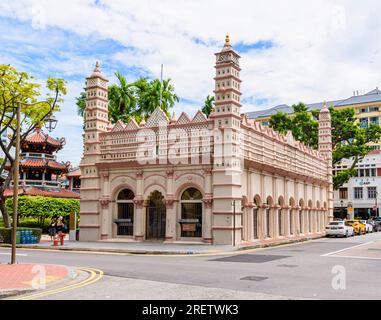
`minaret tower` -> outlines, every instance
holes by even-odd
[[[240,142],[241,120],[241,116],[240,112],[241,106],[241,86],[239,61],[240,57],[233,49],[231,45],[229,36],[227,35],[223,49],[216,54],[215,99],[215,107],[210,117],[214,122],[215,135],[214,140],[213,177],[213,212],[215,213],[213,217],[213,233],[214,241],[218,243],[231,245],[240,243],[242,238],[241,204],[242,194],[242,172],[243,168],[242,147]]]
[[[333,160],[332,154],[333,150],[332,149],[332,132],[331,117],[330,112],[325,102],[324,105],[320,113],[319,118],[319,145],[318,145],[320,153],[325,156],[328,162],[327,172],[330,184],[328,194],[328,207],[329,211],[326,223],[327,222],[332,221],[333,217],[333,198],[334,194],[333,189],[333,169],[332,158]]]
[[[229,35],[226,35],[225,44],[221,52],[215,54],[216,56],[216,63],[215,70],[216,68],[215,87],[215,109],[216,115],[234,114],[240,120],[240,108],[241,106],[240,101],[241,97],[240,86],[241,86],[239,61],[240,57],[233,49],[230,43]]]
[[[102,73],[100,69],[100,65],[97,61],[94,72],[87,78],[86,85],[86,106],[84,116],[84,152],[80,167],[81,167],[81,213],[85,213],[81,217],[81,239],[88,241],[95,241],[100,240],[100,229],[95,227],[101,225],[98,214],[93,216],[89,213],[99,212],[99,199],[101,199],[100,188],[101,176],[97,167],[97,163],[101,162],[101,148],[100,133],[107,132],[109,123],[108,118],[108,81]]]

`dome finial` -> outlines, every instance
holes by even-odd
[[[226,35],[225,44],[226,46],[230,46],[230,39],[229,34]]]
[[[100,72],[100,62],[98,61],[96,61],[95,69],[94,72]]]

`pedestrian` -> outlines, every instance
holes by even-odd
[[[60,216],[56,225],[56,228],[58,236],[60,240],[60,244],[62,245],[64,244],[65,230],[64,218],[61,215],[61,218]]]
[[[55,236],[56,236],[56,230],[57,218],[55,217],[53,217],[49,225],[49,233],[51,240],[52,241],[53,241]]]

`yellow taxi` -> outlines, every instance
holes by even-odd
[[[366,234],[366,225],[365,225],[358,220],[354,220],[350,219],[352,220],[346,220],[347,223],[351,226],[352,226],[356,235]]]

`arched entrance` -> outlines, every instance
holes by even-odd
[[[164,198],[159,191],[154,191],[150,196],[148,200],[147,215],[146,232],[146,236],[147,240],[164,240],[166,233],[166,207],[163,200]]]
[[[134,205],[133,200],[135,196],[132,191],[128,189],[123,189],[118,195],[117,201],[116,201],[118,209],[118,219],[114,222],[118,225],[117,232],[117,236],[133,236],[134,210]]]

